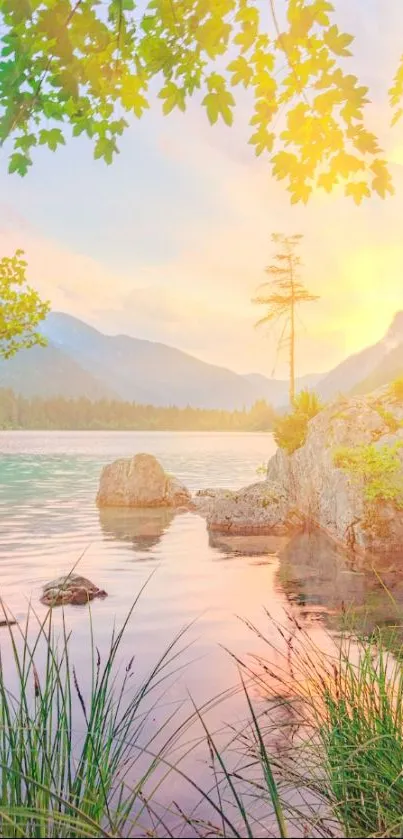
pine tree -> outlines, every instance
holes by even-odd
[[[283,328],[279,342],[278,350],[285,344],[289,347],[289,364],[290,372],[289,393],[290,405],[294,405],[295,395],[295,326],[296,308],[299,304],[317,300],[318,296],[310,293],[299,279],[299,270],[301,266],[301,261],[296,251],[303,237],[299,234],[288,236],[280,234],[272,234],[272,242],[280,247],[274,258],[274,262],[265,269],[270,279],[258,287],[258,294],[252,301],[267,308],[265,315],[256,323],[256,327],[283,320]]]

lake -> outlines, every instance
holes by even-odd
[[[192,490],[209,487],[237,488],[258,480],[256,469],[276,451],[271,434],[92,432],[0,432],[1,596],[19,622],[23,622],[30,600],[40,618],[46,611],[39,601],[43,584],[72,569],[79,559],[77,570],[109,593],[107,599],[93,601],[91,608],[94,635],[101,654],[107,648],[113,627],[122,623],[140,587],[147,583],[127,630],[121,652],[122,664],[134,655],[134,670],[138,678],[149,670],[176,634],[188,627],[180,645],[184,648],[166,698],[149,723],[157,727],[164,714],[191,697],[198,706],[239,683],[237,668],[228,650],[240,658],[261,651],[268,657],[276,655],[243,623],[243,618],[259,626],[267,635],[275,631],[265,613],[287,626],[294,615],[318,645],[328,645],[327,628],[343,606],[352,604],[364,607],[372,584],[355,564],[318,533],[300,535],[286,544],[283,539],[208,535],[204,519],[191,513],[174,515],[169,511],[98,510],[94,502],[102,466],[118,457],[148,451]],[[81,685],[89,681],[89,607],[71,606],[65,609],[66,621],[72,631],[71,652]],[[245,701],[239,692],[210,708],[207,719],[213,731],[245,717]],[[163,796],[168,800],[174,787],[182,802],[193,801],[191,789],[184,792],[182,779],[174,779]],[[187,759],[195,778],[202,778],[206,769],[198,754]],[[6,629],[0,637],[3,660],[9,653]],[[61,626],[61,610],[54,609],[55,627]]]

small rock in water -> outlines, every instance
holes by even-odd
[[[43,594],[40,601],[45,605],[50,607],[69,604],[76,605],[84,605],[96,597],[107,597],[107,592],[97,587],[89,580],[79,575],[73,574],[61,577],[46,584],[43,589]]]

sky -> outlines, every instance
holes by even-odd
[[[0,254],[10,254],[18,247],[25,249],[29,280],[51,303],[53,309],[71,313],[110,334],[124,333],[176,346],[204,360],[244,373],[258,372],[279,377],[287,374],[287,359],[276,353],[276,333],[253,329],[260,312],[250,301],[257,287],[265,278],[264,269],[272,256],[271,232],[302,233],[303,281],[321,300],[300,310],[297,341],[297,374],[327,371],[351,353],[381,338],[397,310],[403,309],[403,121],[390,130],[386,95],[402,50],[403,8],[394,0],[337,0],[338,24],[356,35],[354,71],[370,86],[374,101],[368,112],[369,124],[380,136],[394,179],[397,195],[385,201],[375,198],[358,207],[341,195],[316,194],[307,206],[292,206],[283,184],[273,180],[267,160],[256,158],[247,143],[248,127],[242,100],[233,127],[211,126],[196,102],[185,112],[162,117],[158,103],[139,121],[134,122],[119,143],[121,152],[111,167],[93,159],[90,141],[81,138],[70,141],[55,154],[43,148],[34,153],[34,165],[24,179],[8,174],[5,150],[0,152]]]

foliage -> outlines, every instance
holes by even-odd
[[[298,393],[294,399],[294,411],[297,413],[303,414],[308,417],[308,420],[314,417],[324,408],[318,396],[314,391],[310,391],[307,389],[303,389]]]
[[[38,325],[46,316],[49,310],[49,303],[41,301],[37,292],[26,284],[26,278],[25,273],[27,264],[22,258],[24,252],[18,249],[13,257],[3,257],[0,261],[0,358],[9,358],[23,348],[29,348],[37,344],[45,345],[46,341],[37,330]]]
[[[279,234],[272,234],[272,242],[280,245],[280,251],[274,256],[275,262],[266,268],[266,273],[272,278],[259,286],[260,292],[251,302],[267,307],[266,314],[257,322],[256,327],[284,319],[283,330],[278,345],[278,352],[285,343],[289,347],[290,365],[290,404],[293,404],[295,393],[295,308],[302,303],[317,300],[318,296],[310,294],[299,279],[298,273],[301,262],[296,253],[296,249],[302,237],[301,235],[286,236]]]
[[[295,397],[293,411],[287,415],[278,418],[274,424],[274,438],[278,446],[283,449],[290,455],[305,443],[309,421],[321,411],[323,406],[315,393],[307,390],[303,390]]]
[[[403,669],[401,663],[393,663],[380,642],[376,653],[369,644],[362,648],[358,667],[354,667],[348,660],[343,661],[342,689],[339,695],[327,689],[325,695],[326,718],[320,732],[327,761],[330,788],[347,835],[352,837],[371,836],[391,837],[400,835],[403,825],[401,804],[403,796],[403,780],[401,770],[403,758]],[[373,639],[380,641],[379,635]]]
[[[401,425],[392,412],[386,409],[383,405],[379,404],[375,404],[375,407],[378,413],[384,421],[388,428],[391,433],[393,433],[397,431]]]
[[[371,444],[354,447],[341,447],[333,452],[333,462],[335,466],[349,473],[353,480],[363,484],[365,497],[369,502],[393,501],[399,508],[403,503],[403,489],[402,464],[398,452],[403,446],[403,442],[398,442],[391,446],[386,444],[380,447]]]
[[[390,388],[390,394],[397,403],[403,404],[403,377],[399,377],[391,383]]]
[[[146,831],[141,823],[147,810],[144,787],[162,756],[162,751],[153,756],[152,742],[163,729],[152,726],[152,733],[147,735],[146,726],[157,700],[161,700],[161,690],[177,669],[176,639],[167,649],[145,679],[134,684],[133,657],[121,674],[118,655],[124,633],[137,602],[137,598],[121,629],[114,631],[104,662],[95,644],[90,624],[91,641],[89,645],[88,682],[81,688],[70,652],[70,636],[67,632],[63,615],[61,641],[55,638],[51,609],[43,621],[29,613],[24,629],[7,627],[18,689],[10,689],[8,683],[12,669],[0,662],[0,763],[2,775],[0,814],[0,835],[11,837],[116,837],[126,835],[145,835]],[[128,785],[129,778],[135,778],[133,788]],[[32,620],[38,626],[31,631]]]
[[[93,143],[95,157],[110,163],[118,152],[118,141],[133,116],[140,118],[157,94],[165,115],[176,109],[184,111],[190,98],[196,94],[211,121],[232,125],[235,105],[233,92],[240,87],[250,89],[252,109],[250,142],[257,155],[267,155],[275,178],[285,181],[293,202],[307,202],[314,189],[329,191],[338,183],[357,204],[374,192],[383,198],[394,189],[376,136],[365,125],[365,109],[370,93],[351,70],[353,36],[342,31],[336,22],[334,5],[328,0],[283,0],[284,21],[277,16],[274,0],[263,8],[257,0],[148,0],[138,5],[132,0],[10,0],[1,3],[0,142],[12,141],[9,171],[24,175],[31,164],[34,148],[43,144],[53,151],[66,142],[66,124],[71,127],[73,136],[87,135]],[[389,94],[395,109],[401,100],[403,75],[401,66]]]
[[[380,633],[375,632],[371,640],[350,640],[348,631],[344,632],[335,647],[329,637],[327,652],[322,651],[304,628],[293,618],[287,627],[274,625],[274,631],[263,636],[252,624],[250,628],[270,646],[270,656],[259,655],[255,668],[250,662],[240,662],[248,681],[266,699],[266,704],[282,709],[283,726],[280,730],[285,745],[279,757],[272,751],[268,756],[272,770],[276,775],[276,793],[286,814],[289,809],[295,826],[303,826],[305,836],[396,837],[401,835],[403,824],[402,812],[403,782],[401,769],[403,760],[403,665],[389,654]],[[259,719],[261,739],[266,743],[279,739],[279,731],[266,718]],[[243,744],[244,751],[250,753],[253,747]],[[255,764],[263,763],[257,754]],[[288,809],[287,802],[291,798],[293,803]]]
[[[161,407],[105,399],[93,402],[85,397],[70,399],[59,397],[34,397],[30,399],[18,395],[8,389],[0,389],[0,428],[53,429],[123,430],[204,431],[264,431],[271,430],[276,414],[273,408],[261,399],[248,410],[230,411],[209,409]]]

